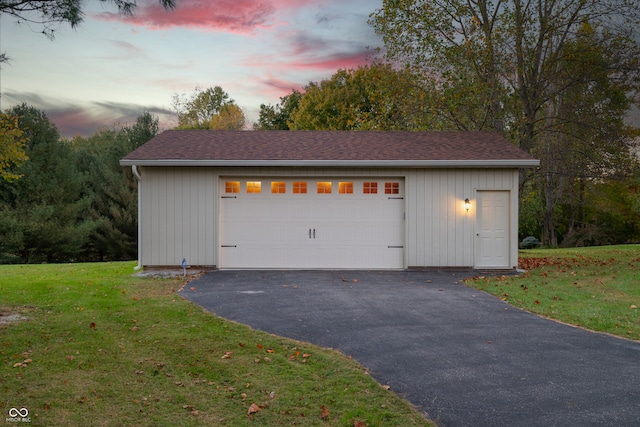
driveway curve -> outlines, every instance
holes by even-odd
[[[182,293],[185,298],[224,318],[242,323],[263,331],[339,350],[364,365],[375,379],[412,403],[441,426],[637,426],[640,421],[640,343],[591,332],[548,320],[515,308],[488,294],[466,286],[461,282],[475,272],[425,271],[218,271],[209,273],[192,282]]]

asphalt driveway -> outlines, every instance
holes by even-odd
[[[367,368],[375,379],[412,403],[442,426],[640,426],[640,344],[564,325],[521,311],[490,295],[465,286],[461,281],[474,272],[395,271],[219,271],[209,273],[194,281],[181,294],[219,316],[271,333],[336,349],[354,358]]]

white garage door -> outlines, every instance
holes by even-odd
[[[403,238],[404,234],[404,181],[400,179],[380,178],[346,179],[322,178],[313,179],[305,178],[220,178],[220,268],[335,269],[385,269],[404,268]]]

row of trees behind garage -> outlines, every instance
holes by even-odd
[[[29,263],[85,261],[124,260],[135,259],[137,250],[137,205],[136,184],[130,170],[119,166],[119,159],[158,133],[158,119],[147,113],[142,114],[134,124],[102,130],[88,138],[77,137],[70,140],[61,137],[55,125],[49,121],[45,113],[27,105],[21,105],[6,111],[2,117],[6,134],[6,122],[15,116],[27,159],[12,169],[13,176],[0,180],[0,263]]]
[[[370,24],[384,40],[384,51],[370,65],[339,71],[326,80],[311,83],[281,98],[279,105],[260,105],[260,116],[253,129],[306,130],[485,130],[502,132],[513,143],[541,161],[540,169],[521,172],[520,237],[535,236],[545,245],[574,246],[640,242],[640,178],[638,130],[624,121],[640,103],[640,0],[474,1],[385,0],[370,16]],[[2,117],[2,144],[0,150],[0,221],[0,262],[46,262],[135,258],[137,228],[135,182],[129,171],[117,165],[120,158],[158,133],[158,120],[145,113],[133,124],[100,131],[89,138],[62,139],[44,113],[25,105],[8,110]],[[218,86],[173,98],[179,129],[246,129],[243,111],[223,89]],[[19,146],[9,141],[24,141],[24,150]]]

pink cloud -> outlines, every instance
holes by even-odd
[[[261,87],[259,91],[260,95],[263,95],[269,98],[279,98],[289,94],[295,89],[299,91],[303,91],[303,87],[304,85],[299,82],[287,81],[271,76],[261,79],[259,83]]]
[[[257,29],[270,27],[271,20],[277,9],[272,2],[261,0],[185,0],[179,3],[174,11],[165,11],[157,2],[145,3],[131,16],[125,16],[114,13],[102,13],[96,18],[108,21],[117,21],[124,22],[154,30],[176,27],[187,28],[193,28],[208,31],[219,31],[243,34],[251,34]],[[291,0],[283,2],[289,4]]]
[[[352,69],[365,64],[368,62],[367,57],[368,55],[365,51],[360,53],[349,53],[345,54],[337,53],[324,58],[318,58],[307,61],[293,61],[285,65],[289,68],[294,69],[307,70],[311,69],[320,70],[329,70],[334,72],[340,69]]]
[[[249,67],[264,68],[273,71],[282,71],[280,72],[301,70],[308,71],[315,71],[324,73],[329,72],[333,73],[339,69],[352,69],[368,63],[368,58],[369,54],[366,52],[345,52],[341,53],[333,53],[322,56],[317,56],[313,57],[309,56],[298,59],[286,61],[285,60],[275,63],[266,58],[264,60],[256,59],[245,61],[244,65]]]
[[[296,29],[283,29],[276,32],[276,39],[280,41],[282,47],[278,56],[255,56],[244,61],[243,65],[253,68],[266,69],[273,72],[278,71],[283,72],[300,70],[301,71],[334,72],[342,68],[356,68],[369,62],[370,54],[364,44],[355,43],[351,41],[335,39]]]
[[[108,102],[86,102],[48,97],[33,93],[8,91],[3,94],[12,105],[25,103],[45,112],[49,120],[54,123],[63,137],[71,138],[75,136],[81,136],[86,137],[92,135],[99,130],[113,126],[128,125],[134,123],[141,114],[148,111],[159,118],[162,127],[171,121],[174,113],[166,108],[158,106],[129,103]]]

